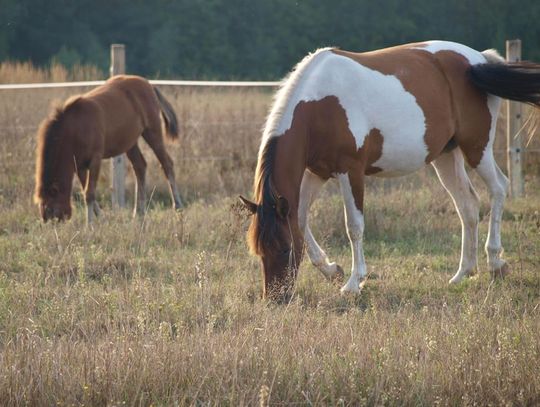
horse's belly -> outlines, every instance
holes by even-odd
[[[406,175],[413,172],[417,171],[425,165],[425,161],[427,154],[427,149],[423,139],[423,134],[421,136],[407,140],[407,144],[394,142],[394,140],[384,140],[382,148],[382,153],[379,159],[374,162],[371,166],[377,169],[374,175],[385,177],[390,177]]]

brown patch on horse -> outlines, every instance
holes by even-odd
[[[282,135],[269,139],[260,156],[257,167],[254,186],[257,209],[248,232],[248,244],[253,253],[260,254],[281,249],[275,244],[279,239],[279,230],[275,210],[278,197],[285,196],[291,205],[291,212],[296,217],[299,187],[304,169],[308,169],[323,179],[327,179],[339,173],[359,172],[361,174],[374,174],[382,170],[372,165],[382,156],[383,136],[379,129],[372,129],[366,137],[362,146],[357,148],[355,139],[350,129],[346,113],[336,96],[328,96],[320,100],[299,102],[294,110],[290,128]],[[298,150],[295,154],[298,160],[276,164],[276,158],[286,151],[290,154],[291,149]],[[297,134],[306,134],[299,144]],[[291,176],[298,178],[291,182]],[[360,209],[362,205],[358,203]]]
[[[367,136],[361,149],[366,149],[367,165],[365,171],[365,175],[373,175],[383,170],[378,167],[373,166],[372,164],[382,157],[382,150],[384,139],[379,129],[373,128]]]
[[[452,51],[441,51],[434,54],[434,56],[444,68],[448,80],[452,88],[452,92],[454,103],[454,113],[456,117],[457,126],[455,134],[455,142],[461,149],[469,165],[474,168],[479,164],[489,140],[492,118],[488,107],[487,100],[488,95],[473,85],[467,73],[471,66],[466,59],[466,58]]]
[[[309,144],[307,148],[306,167],[323,179],[327,179],[338,173],[347,173],[353,169],[357,169],[360,173],[373,174],[379,172],[380,168],[372,166],[382,155],[383,136],[379,129],[373,128],[366,136],[362,146],[357,147],[355,138],[350,129],[345,109],[341,105],[337,96],[328,96],[320,100],[307,102],[303,101],[298,104],[293,115],[293,126],[295,121],[303,121],[302,117],[309,117]],[[286,132],[282,137],[288,136]]]
[[[429,163],[443,152],[454,148],[453,142],[461,147],[470,164],[474,167],[478,164],[488,140],[491,117],[488,110],[486,94],[474,87],[465,74],[470,65],[464,56],[452,51],[440,51],[435,54],[411,48],[422,44],[412,44],[410,45],[390,48],[383,50],[359,54],[340,50],[332,50],[336,54],[350,58],[364,66],[399,79],[405,89],[416,98],[418,104],[424,113],[426,129],[424,139],[429,152],[424,161]]]

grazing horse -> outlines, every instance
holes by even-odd
[[[477,266],[479,200],[465,170],[465,162],[475,169],[488,187],[491,198],[491,212],[486,249],[490,272],[503,275],[510,269],[501,256],[501,219],[508,181],[494,160],[493,149],[496,123],[501,97],[540,106],[540,65],[531,63],[507,63],[493,50],[479,52],[460,44],[440,40],[404,45],[365,53],[354,53],[332,48],[321,49],[305,57],[284,81],[276,96],[263,132],[254,184],[255,202],[240,197],[253,216],[248,233],[250,250],[261,257],[264,275],[264,296],[282,300],[290,297],[305,244],[310,261],[329,279],[343,276],[343,270],[328,258],[314,238],[308,224],[308,211],[322,185],[330,178],[337,178],[344,200],[346,225],[352,251],[352,271],[341,292],[359,292],[367,275],[362,244],[364,227],[364,178],[369,175],[391,177],[411,173],[430,163],[435,169],[441,182],[452,198],[462,223],[462,250],[459,268],[450,281],[457,284]]]
[[[70,98],[41,123],[38,133],[38,142],[36,158],[36,178],[35,201],[39,205],[41,217],[46,221],[53,218],[62,220],[71,218],[71,206],[70,201],[74,174],[77,174],[84,191],[87,208],[87,222],[91,223],[93,217],[99,215],[99,207],[95,199],[95,191],[102,159],[113,157],[126,152],[136,174],[135,205],[134,213],[143,214],[145,205],[145,182],[146,162],[137,144],[138,139],[141,135],[153,151],[161,164],[169,185],[174,206],[177,210],[182,204],[175,181],[173,162],[165,148],[161,118],[163,116],[165,133],[170,140],[178,139],[178,126],[176,114],[170,104],[159,91],[142,77],[121,75],[111,78],[104,84],[85,94]]]

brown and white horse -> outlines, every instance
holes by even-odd
[[[479,200],[465,170],[465,162],[475,169],[488,187],[491,198],[491,212],[486,249],[490,272],[505,274],[509,266],[501,257],[501,219],[508,181],[493,159],[493,147],[496,123],[501,97],[540,105],[540,65],[529,63],[508,64],[493,50],[481,52],[453,42],[432,41],[406,45],[364,53],[354,53],[332,48],[321,49],[303,59],[284,82],[277,94],[263,132],[255,178],[255,203],[240,197],[253,216],[248,235],[248,242],[252,251],[261,257],[264,274],[264,295],[283,299],[283,295],[291,292],[305,243],[310,260],[330,279],[344,275],[341,268],[329,260],[312,235],[308,223],[309,207],[328,178],[338,178],[344,201],[347,229],[352,251],[352,271],[341,292],[358,292],[367,273],[362,244],[364,225],[364,177],[370,175],[389,177],[411,173],[429,163],[433,165],[441,182],[452,197],[462,223],[462,250],[459,268],[449,282],[457,283],[469,274],[477,265]]]
[[[104,84],[85,94],[69,98],[61,108],[57,108],[48,118],[43,121],[38,132],[38,144],[36,156],[36,180],[35,201],[39,205],[41,217],[46,221],[53,218],[62,220],[71,218],[71,196],[73,176],[76,172],[84,190],[87,207],[87,223],[91,222],[94,215],[98,215],[99,207],[95,199],[95,191],[102,159],[113,157],[125,152],[133,167],[136,177],[135,206],[134,213],[143,213],[145,204],[145,182],[146,162],[137,144],[138,139],[141,135],[156,155],[161,164],[168,181],[174,207],[179,209],[182,204],[175,180],[172,160],[166,150],[164,144],[161,117],[162,115],[166,134],[171,140],[178,139],[178,126],[176,114],[170,104],[159,91],[143,78],[135,76],[117,76],[110,79]]]

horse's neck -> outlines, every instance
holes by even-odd
[[[306,167],[307,145],[307,141],[305,132],[298,129],[290,129],[279,137],[276,148],[276,153],[274,165],[273,178],[274,184],[278,193],[286,198],[289,202],[290,207],[295,213],[298,206],[301,181]]]
[[[58,142],[62,143],[61,144],[60,149],[56,158],[57,161],[55,167],[55,174],[54,178],[58,180],[63,190],[67,192],[71,192],[73,179],[76,169],[75,157],[73,152],[72,143],[67,140],[63,140]]]

